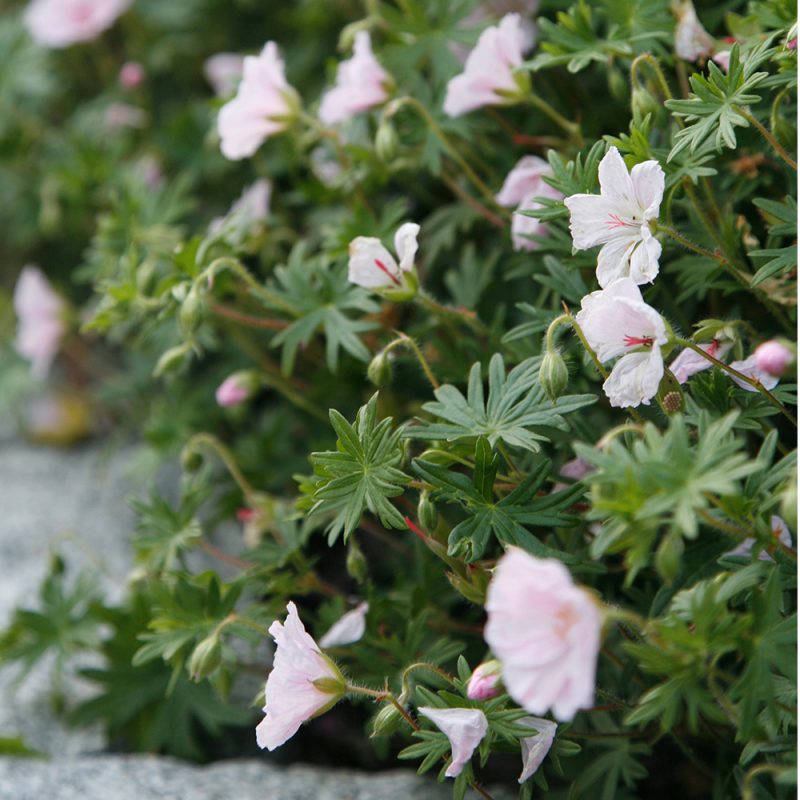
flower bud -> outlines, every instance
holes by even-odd
[[[374,716],[370,738],[389,736],[395,732],[400,726],[403,720],[401,713],[393,704],[388,703]]]
[[[608,73],[608,79],[607,79],[609,91],[613,98],[620,102],[626,102],[630,92],[630,88],[629,83],[624,74],[619,68],[614,67],[610,67]]]
[[[539,381],[548,398],[553,402],[562,394],[568,385],[569,375],[565,361],[557,350],[547,350],[544,355],[539,369]]]
[[[230,407],[240,404],[252,396],[259,388],[261,381],[258,373],[252,370],[242,370],[234,373],[227,377],[215,392],[215,397],[218,404],[223,407]]]
[[[434,531],[438,524],[438,512],[435,505],[431,500],[429,492],[423,491],[420,495],[418,506],[418,518],[424,530],[430,533]]]
[[[348,551],[346,559],[346,568],[349,575],[359,583],[363,583],[366,579],[368,575],[368,566],[366,558],[358,545],[355,537],[351,536],[348,541]]]
[[[798,513],[797,502],[798,490],[797,471],[794,470],[784,487],[780,495],[780,513],[782,517],[795,532],[797,531],[797,517]]]
[[[502,666],[498,660],[494,659],[480,664],[473,672],[467,684],[467,697],[473,700],[485,700],[497,696],[500,692],[499,685],[501,680]]]
[[[684,544],[682,536],[678,533],[677,535],[670,535],[665,537],[661,542],[657,550],[655,557],[655,566],[658,573],[664,581],[670,583],[676,576],[680,567],[682,557],[684,550]]]
[[[196,472],[202,467],[203,461],[203,456],[195,449],[190,445],[183,448],[180,459],[182,468],[185,472],[192,473]]]
[[[142,65],[137,62],[125,62],[120,69],[119,78],[120,84],[126,89],[132,90],[141,86],[145,79],[145,71]]]
[[[202,319],[204,308],[204,303],[196,285],[190,289],[182,303],[179,314],[179,319],[181,327],[185,334],[191,334],[197,327]]]
[[[186,343],[173,347],[164,352],[159,359],[153,372],[153,377],[160,377],[165,374],[174,372],[184,363],[189,351],[189,347]]]
[[[388,118],[384,117],[381,121],[376,134],[375,141],[375,151],[378,158],[384,163],[388,163],[392,161],[396,155],[398,150],[398,136],[395,128]]]
[[[789,369],[796,359],[796,352],[780,340],[770,340],[759,345],[755,351],[755,362],[758,369],[773,376],[780,377]]]
[[[367,371],[367,376],[371,383],[377,387],[382,388],[390,384],[393,376],[393,367],[388,353],[384,349],[374,356],[369,365]]]
[[[222,659],[222,650],[218,632],[215,631],[197,645],[191,655],[188,662],[188,670],[191,677],[194,681],[199,681],[205,678],[217,669]]]
[[[635,85],[631,94],[631,106],[634,122],[639,123],[649,114],[656,116],[663,106],[652,93],[645,87],[641,85]]]

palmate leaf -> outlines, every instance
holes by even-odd
[[[485,399],[480,363],[475,363],[470,371],[466,398],[454,385],[444,385],[435,390],[436,402],[426,403],[422,409],[446,422],[440,423],[424,422],[405,431],[403,437],[425,440],[439,440],[454,441],[485,436],[493,447],[500,440],[510,446],[536,452],[540,450],[540,442],[549,440],[547,436],[531,431],[531,427],[552,427],[564,430],[568,427],[562,415],[576,410],[597,401],[595,395],[565,395],[552,402],[546,397],[538,381],[539,357],[526,359],[507,374],[502,357],[495,353],[489,364],[488,399]]]
[[[751,286],[755,286],[769,278],[782,275],[796,268],[797,264],[797,246],[796,242],[797,224],[797,207],[796,200],[788,195],[783,203],[760,198],[756,198],[753,202],[764,214],[770,221],[775,220],[774,224],[770,225],[768,244],[774,244],[777,237],[787,237],[795,242],[784,247],[769,247],[765,249],[750,251],[747,255],[752,258],[769,259],[758,270],[751,280]]]
[[[498,461],[485,438],[480,438],[476,446],[476,466],[472,480],[465,475],[419,459],[413,463],[419,477],[435,486],[433,493],[435,498],[461,505],[469,516],[453,528],[448,539],[448,552],[452,555],[463,555],[469,563],[483,557],[492,535],[503,544],[516,545],[539,557],[555,557],[569,564],[583,563],[579,557],[554,549],[546,545],[524,526],[533,526],[550,528],[572,525],[577,519],[564,513],[564,509],[574,504],[585,488],[579,484],[562,491],[538,495],[550,471],[550,461],[544,458],[534,470],[513,492],[496,501],[492,484]]]
[[[760,96],[751,92],[769,75],[765,72],[755,72],[756,68],[771,55],[770,40],[767,40],[748,55],[745,63],[740,60],[739,44],[733,44],[728,72],[724,73],[713,61],[708,61],[709,77],[695,73],[690,79],[693,93],[689,99],[666,100],[665,105],[675,116],[683,118],[690,124],[677,132],[668,160],[672,159],[686,148],[694,151],[704,146],[708,140],[713,139],[717,150],[721,152],[724,146],[732,149],[737,146],[735,127],[746,127],[750,124],[742,112],[742,107],[759,102]]]
[[[404,485],[411,479],[400,468],[402,457],[401,431],[392,431],[392,418],[377,421],[377,392],[358,412],[352,425],[336,410],[330,409],[330,420],[337,434],[337,451],[313,452],[310,458],[319,479],[313,494],[314,504],[309,513],[336,513],[327,530],[330,543],[334,543],[340,534],[347,538],[356,528],[365,508],[377,516],[385,527],[403,529],[407,527],[402,515],[388,499],[402,494]]]

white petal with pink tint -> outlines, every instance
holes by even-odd
[[[320,647],[325,648],[348,645],[357,642],[363,637],[366,627],[366,614],[369,608],[368,603],[362,602],[354,609],[344,614],[321,638],[319,642]]]
[[[431,720],[449,739],[452,753],[452,761],[444,774],[448,777],[455,777],[459,775],[488,730],[488,722],[483,712],[478,709],[452,708],[438,709],[430,707],[418,707],[418,713]]]

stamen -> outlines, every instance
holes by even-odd
[[[712,342],[708,345],[707,349],[707,353],[710,355],[715,356],[717,352],[720,348],[720,342],[717,340],[712,340]]]
[[[638,346],[652,346],[654,342],[654,337],[636,337],[625,335],[623,341],[624,345],[629,347]]]
[[[378,259],[374,259],[374,262],[378,268],[386,274],[396,285],[400,286],[401,282],[399,278],[387,268],[387,266]]]

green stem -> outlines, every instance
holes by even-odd
[[[797,421],[794,417],[784,406],[760,381],[742,373],[708,353],[696,344],[690,340],[676,338],[674,343],[687,347],[713,364],[739,380],[749,385],[766,397],[772,405],[776,407],[796,428],[797,426]]]
[[[404,688],[407,684],[408,677],[412,671],[425,670],[433,673],[444,679],[448,683],[453,684],[454,677],[444,670],[432,664],[425,662],[416,662],[407,667],[402,674],[402,684]]]
[[[457,147],[455,147],[424,105],[414,97],[406,96],[395,99],[384,112],[388,118],[392,116],[401,108],[409,105],[424,119],[428,127],[441,144],[452,160],[456,162],[473,185],[488,201],[492,207],[500,208],[492,191],[460,154]]]
[[[771,764],[761,764],[749,770],[745,777],[743,788],[742,800],[754,800],[755,796],[753,786],[753,782],[756,777],[763,774],[768,774],[779,775],[783,773],[790,773],[794,771],[795,767],[787,765]]]
[[[401,346],[406,347],[412,351],[420,364],[427,379],[434,389],[438,389],[440,385],[427,360],[415,340],[400,331],[394,330],[398,338],[389,343],[382,352],[387,353],[396,348]]]
[[[630,68],[631,84],[637,83],[639,69],[643,63],[651,67],[656,76],[660,88],[665,100],[672,99],[673,96],[659,63],[650,53],[642,53],[635,58],[632,63]],[[677,118],[678,126],[683,127],[683,121]],[[642,81],[638,81],[639,85],[644,85]]]
[[[206,433],[197,433],[191,437],[185,446],[184,451],[190,451],[205,447],[213,451],[224,464],[246,498],[250,497],[255,494],[255,490],[240,470],[230,450],[213,435]]]
[[[537,94],[532,93],[526,96],[526,101],[532,105],[547,116],[567,133],[580,149],[583,145],[583,139],[580,127],[577,123],[571,122],[558,112],[546,101]]]
[[[268,305],[280,308],[293,317],[297,317],[299,313],[293,306],[278,295],[274,293],[261,284],[238,259],[230,256],[224,256],[214,260],[201,274],[197,280],[199,282],[204,279],[211,280],[216,273],[227,269],[237,275],[246,283],[253,293],[265,301]]]
[[[740,106],[733,106],[734,110],[742,115],[754,127],[774,150],[782,160],[794,170],[797,171],[797,163],[782,146],[769,130],[761,123],[757,119],[748,109]]]
[[[414,731],[419,731],[420,727],[416,721],[411,717],[403,706],[392,693],[386,690],[380,691],[354,685],[349,685],[345,688],[348,693],[359,694],[373,698],[377,702],[388,702],[392,704]]]

